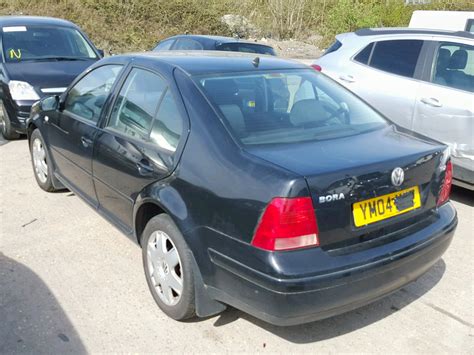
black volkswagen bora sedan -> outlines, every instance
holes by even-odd
[[[183,51],[194,50],[227,51],[253,53],[255,54],[276,55],[275,50],[271,46],[259,43],[247,41],[243,41],[239,39],[228,37],[204,35],[179,35],[167,38],[159,42],[153,50],[154,51],[180,50]]]
[[[62,93],[74,78],[102,56],[102,52],[97,50],[80,28],[68,21],[53,18],[35,17],[0,17],[0,50],[1,54],[0,73],[0,130],[5,139],[16,139],[19,134],[26,133],[25,121],[29,117],[31,105],[42,97]]]
[[[446,146],[397,127],[334,81],[302,64],[267,56],[261,58],[220,52],[130,54],[103,59],[85,72],[59,97],[46,98],[33,106],[28,133],[35,176],[40,187],[47,191],[68,187],[142,247],[145,275],[154,299],[165,313],[175,319],[213,315],[230,305],[274,324],[289,325],[313,321],[356,308],[394,291],[423,274],[439,259],[450,243],[457,224],[456,212],[449,200],[452,175],[452,166]]]

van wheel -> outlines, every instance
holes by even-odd
[[[34,174],[37,182],[40,187],[44,190],[48,192],[52,192],[56,190],[52,182],[52,165],[42,136],[39,130],[35,129],[32,133],[30,139],[30,151]]]
[[[18,133],[13,130],[10,119],[4,105],[2,103],[2,114],[0,117],[0,130],[3,137],[7,140],[12,140],[17,139],[21,136]]]
[[[192,267],[192,255],[182,235],[175,224],[167,214],[161,214],[152,218],[145,227],[141,241],[143,262],[147,283],[155,301],[163,312],[175,320],[184,320],[195,316],[194,277],[194,271]]]

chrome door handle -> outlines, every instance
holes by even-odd
[[[435,107],[442,107],[442,105],[440,101],[438,99],[434,98],[422,98],[420,101],[425,104]]]
[[[351,75],[343,75],[339,77],[339,79],[346,82],[351,83],[355,82],[355,78]]]
[[[82,138],[81,136],[81,142],[84,147],[87,148],[91,145],[92,145],[93,141],[92,140],[88,138],[83,136]]]
[[[145,176],[149,176],[153,174],[154,173],[154,169],[153,166],[151,166],[148,160],[144,159],[142,159],[142,160],[136,163],[137,168],[140,175]]]

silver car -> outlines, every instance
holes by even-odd
[[[312,65],[354,92],[399,125],[448,144],[453,158],[455,183],[470,189],[474,189],[474,34],[465,31],[454,32],[400,28],[386,28],[382,29],[365,29],[336,36],[336,42]]]

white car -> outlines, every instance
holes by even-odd
[[[313,66],[351,90],[396,123],[404,127],[448,144],[453,158],[455,183],[470,189],[474,190],[474,34],[464,31],[452,32],[435,30],[399,28],[385,28],[381,29],[365,29],[336,36],[336,40],[323,56],[316,60]]]

